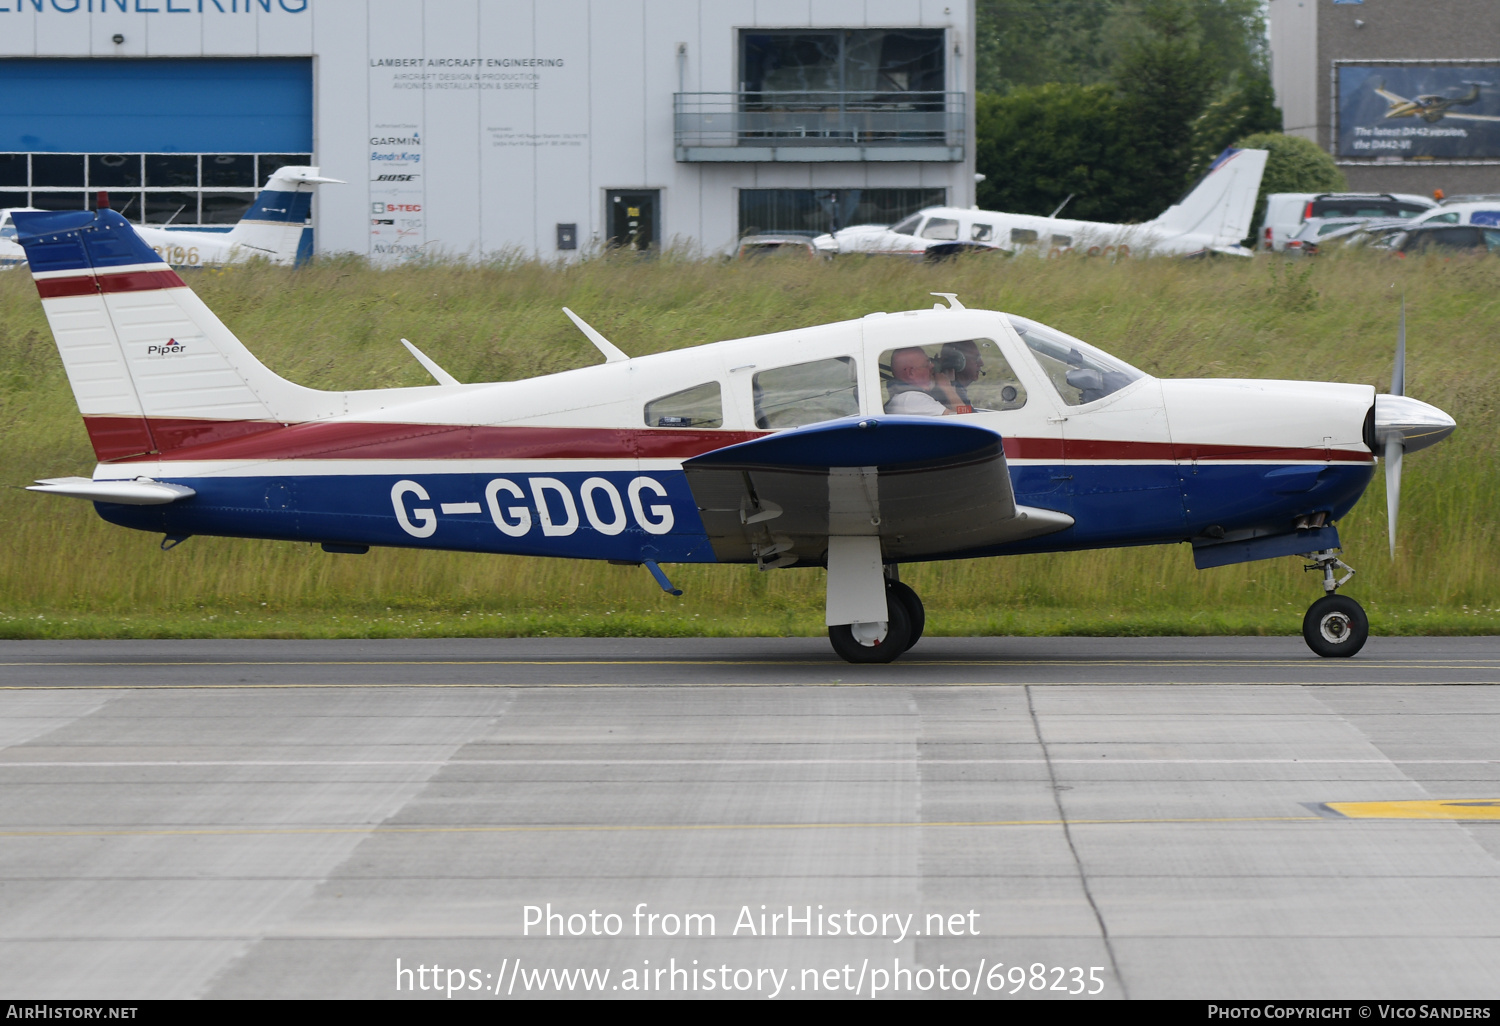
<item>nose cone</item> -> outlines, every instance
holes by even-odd
[[[1444,439],[1456,429],[1456,423],[1448,414],[1434,406],[1406,396],[1382,394],[1376,396],[1375,411],[1375,429],[1380,449],[1391,439],[1400,440],[1408,453],[1430,446]]]

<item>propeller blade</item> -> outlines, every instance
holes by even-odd
[[[1404,454],[1404,447],[1398,435],[1387,439],[1384,449],[1387,506],[1388,510],[1388,533],[1391,559],[1394,559],[1400,498],[1402,461]]]
[[[1404,396],[1405,363],[1406,345],[1406,325],[1405,300],[1403,295],[1401,308],[1396,356],[1389,395]]]

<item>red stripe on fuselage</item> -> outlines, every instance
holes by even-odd
[[[763,436],[764,432],[714,431],[675,429],[582,428],[312,422],[289,425],[273,422],[149,418],[149,427],[160,453],[130,456],[126,459],[209,460],[324,459],[354,460],[529,459],[684,459]],[[1238,445],[1194,445],[1116,441],[1006,437],[1003,444],[1007,458],[1057,461],[1294,461],[1371,462],[1373,455],[1354,451]],[[94,443],[121,431],[121,420],[139,426],[137,418],[85,417]]]
[[[89,295],[101,292],[107,294],[185,287],[185,284],[175,272],[169,269],[138,271],[96,275],[90,274],[36,280],[39,294],[43,299]]]

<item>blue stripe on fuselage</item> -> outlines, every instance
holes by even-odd
[[[684,474],[679,471],[604,471],[545,474],[438,474],[223,478],[160,478],[196,489],[195,498],[165,506],[98,505],[100,515],[114,524],[172,535],[210,535],[596,559],[713,562],[714,556]],[[1296,465],[1236,464],[1191,465],[1071,464],[1011,466],[1013,486],[1019,504],[1068,513],[1076,525],[1051,535],[979,551],[947,554],[941,558],[1177,543],[1216,525],[1228,532],[1254,528],[1288,532],[1297,516],[1326,510],[1335,521],[1350,510],[1372,478],[1373,463]],[[471,504],[469,512],[442,512],[442,504]],[[538,498],[545,502],[553,533],[542,522]],[[663,530],[662,506],[670,507],[671,529]],[[393,494],[404,481],[420,489]],[[408,523],[404,528],[397,514],[398,503]],[[503,531],[491,507],[513,534]]]

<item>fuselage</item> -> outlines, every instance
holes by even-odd
[[[1222,248],[1222,240],[1207,232],[1173,233],[1151,223],[1128,225],[959,208],[933,208],[892,227],[861,225],[818,237],[815,242],[820,251],[828,254],[859,253],[920,257],[933,247],[956,243],[1048,257],[1069,253],[1097,256],[1191,255]]]
[[[1032,322],[989,311],[939,309],[898,313],[707,345],[514,382],[339,393],[304,391],[299,413],[275,420],[198,416],[191,407],[147,418],[155,454],[123,455],[139,443],[124,439],[120,457],[100,463],[94,480],[152,479],[193,488],[191,501],[159,506],[98,505],[110,522],[170,535],[235,535],[357,546],[377,545],[656,562],[751,561],[753,555],[712,546],[683,470],[683,460],[775,431],[839,417],[881,417],[891,401],[890,354],[897,349],[983,340],[991,369],[1002,367],[1015,402],[959,415],[1001,435],[1017,504],[1071,515],[1075,524],[1063,531],[979,551],[935,548],[899,560],[1150,544],[1286,533],[1297,523],[1335,521],[1350,509],[1370,480],[1374,462],[1365,431],[1375,392],[1369,386],[1280,381],[1164,380],[1140,374],[1098,399],[1068,384],[1072,371],[1041,358],[1016,330]],[[108,417],[85,417],[100,453],[135,428]],[[162,354],[186,371],[193,352]]]

